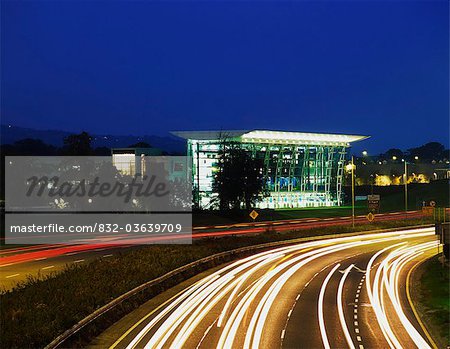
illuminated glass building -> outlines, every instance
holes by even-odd
[[[186,131],[172,132],[177,136],[187,140],[187,150],[192,162],[192,181],[194,188],[194,195],[197,199],[197,206],[208,209],[215,194],[212,189],[214,174],[216,170],[221,140],[237,142],[255,157],[263,159],[264,163],[263,173],[270,195],[256,205],[260,208],[284,208],[329,206],[340,205],[342,201],[342,183],[344,175],[344,166],[346,150],[352,142],[367,138],[367,136],[335,134],[327,134],[260,130],[245,131]]]

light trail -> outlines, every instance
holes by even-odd
[[[343,308],[343,290],[345,281],[347,277],[351,270],[354,266],[352,263],[344,272],[342,277],[341,278],[338,288],[337,297],[337,301],[339,318],[342,329],[348,345],[350,349],[355,349],[355,348],[346,323]]]
[[[327,335],[325,326],[325,322],[323,312],[323,303],[326,289],[329,281],[333,275],[335,271],[339,268],[340,264],[338,262],[329,273],[325,279],[320,290],[319,296],[318,307],[319,326],[321,334],[322,343],[323,343],[325,349],[330,349],[331,347],[329,343]]]
[[[340,264],[347,259],[356,257],[363,249],[372,254],[365,273],[369,301],[376,316],[382,336],[386,337],[389,346],[393,348],[401,347],[402,343],[392,329],[388,319],[394,314],[398,317],[404,331],[412,336],[414,342],[426,348],[420,334],[408,320],[401,307],[400,295],[398,290],[402,272],[411,260],[421,252],[436,245],[428,241],[434,233],[432,227],[399,231],[368,234],[308,242],[276,248],[247,257],[232,263],[220,269],[177,294],[168,303],[149,318],[147,324],[137,331],[130,331],[115,342],[114,347],[120,345],[120,341],[131,336],[126,349],[145,346],[145,348],[179,348],[198,347],[227,349],[238,347],[249,349],[255,349],[264,346],[264,337],[273,330],[267,327],[267,320],[272,312],[285,311],[276,307],[287,283],[300,275],[299,270],[323,270],[324,257],[332,255],[339,256],[333,268],[317,290],[318,300],[313,311],[318,311],[318,328],[320,335],[318,339],[326,348],[333,347],[334,337],[328,337],[326,324],[329,320],[325,314],[334,309],[324,309],[324,300],[332,294],[332,298],[336,305],[336,314],[339,321],[336,331],[343,333],[347,344],[351,349],[355,348],[346,323],[343,308],[345,296],[343,292],[344,285],[350,274],[353,264],[346,268],[337,286],[333,286],[335,292],[325,292]],[[289,340],[289,331],[286,331],[286,316],[282,316],[283,320],[278,333],[282,333],[283,341]],[[194,341],[196,330],[203,334]],[[294,291],[294,298],[298,299],[298,292]],[[289,318],[294,308],[289,310]],[[421,241],[420,245],[414,241]]]

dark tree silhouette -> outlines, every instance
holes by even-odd
[[[93,150],[91,146],[91,142],[92,138],[88,133],[83,131],[79,134],[70,135],[64,138],[63,155],[80,156],[93,155]]]
[[[239,209],[243,204],[248,211],[261,197],[267,196],[267,191],[265,188],[263,177],[263,160],[252,157],[251,153],[241,148],[238,144],[231,142],[223,141],[219,153],[218,169],[215,175],[213,186],[214,191],[218,194],[219,206],[220,210]]]
[[[145,142],[137,142],[137,143],[130,145],[129,148],[150,148],[152,147],[149,143]]]

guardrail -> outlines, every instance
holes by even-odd
[[[387,232],[400,229],[405,230],[429,227],[434,225],[426,225],[414,226],[336,234],[331,234],[318,236],[297,238],[296,239],[279,241],[245,247],[223,252],[206,257],[185,265],[141,285],[116,298],[107,304],[101,307],[86,317],[54,339],[45,349],[82,347],[86,345],[89,341],[122,317],[129,313],[150,299],[181,282],[186,280],[199,273],[216,266],[260,251],[276,247],[310,241],[333,239],[339,237],[349,237],[359,235]]]

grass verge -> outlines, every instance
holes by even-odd
[[[450,344],[450,270],[448,264],[445,266],[442,265],[437,256],[431,258],[418,267],[417,274],[418,278],[416,284],[417,284],[416,301],[418,302],[417,307],[423,319],[433,338],[441,349]]]
[[[338,226],[280,233],[269,231],[258,235],[234,236],[196,241],[191,245],[145,246],[137,250],[128,251],[107,260],[97,260],[88,264],[67,266],[63,272],[46,277],[31,278],[9,291],[1,291],[0,296],[0,348],[33,348],[45,346],[57,336],[94,311],[120,295],[148,281],[158,277],[176,268],[209,255],[241,247],[270,242],[304,237],[348,232],[391,228],[403,226],[422,224],[422,220],[382,222],[360,225],[353,228],[349,226]],[[124,312],[129,312],[141,304],[133,304],[133,308],[125,309]],[[158,288],[152,296],[165,290]]]

